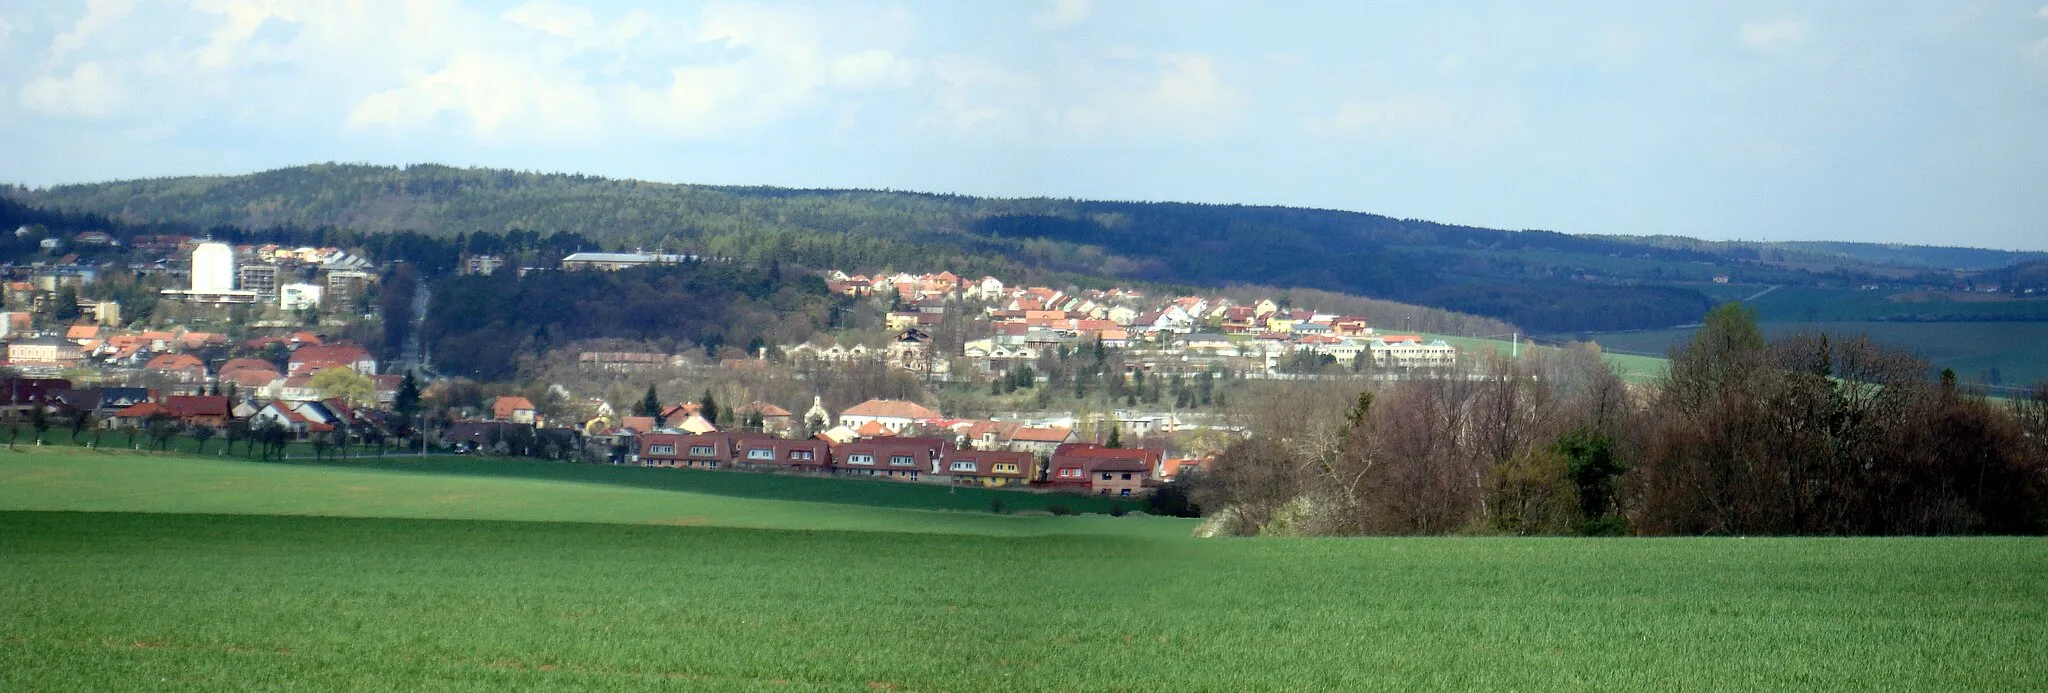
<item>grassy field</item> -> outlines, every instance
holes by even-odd
[[[1663,358],[1633,354],[1608,352],[1601,356],[1623,379],[1634,381],[1650,380],[1661,376],[1668,371],[1668,361]],[[1477,354],[1491,352],[1507,357],[1515,353],[1529,353],[1532,349],[1542,351],[1555,351],[1557,347],[1522,345],[1518,352],[1510,341],[1423,333],[1425,339],[1433,340],[1440,339],[1458,348],[1461,354]],[[1648,353],[1661,353],[1661,349]]]
[[[1051,518],[988,513],[991,491],[877,481],[801,477],[731,472],[603,467],[520,460],[453,460],[353,462],[313,465],[56,449],[0,454],[0,509],[293,515],[637,523],[791,529],[828,529],[1009,535],[1044,533]],[[1026,511],[1060,503],[1081,512],[1108,512],[1109,501],[1079,496],[1001,492],[1007,512]],[[1187,522],[1133,517],[1131,523],[1172,523],[1185,535]],[[1085,519],[1062,524],[1071,530]]]
[[[2048,378],[2048,323],[2012,322],[1935,323],[1858,322],[1768,322],[1761,325],[1767,334],[1776,335],[1803,330],[1824,332],[1838,337],[1866,334],[1877,341],[1914,352],[1939,367],[1953,368],[1966,380],[1976,380],[1992,368],[1998,368],[2006,385],[2021,385]],[[1695,328],[1594,334],[1593,339],[1604,346],[1631,351],[1658,352],[1690,338]]]
[[[223,690],[227,689],[957,691],[1006,690],[2041,690],[2048,681],[2048,541],[2037,539],[1545,539],[1195,540],[1186,521],[1132,517],[1030,517],[772,500],[573,479],[341,468],[94,454],[0,454],[0,690]]]
[[[1787,286],[1772,291],[1748,303],[1764,322],[1827,322],[1918,319],[1968,320],[2048,320],[2048,298],[2012,299],[1980,295],[1941,293],[1916,296],[1896,296],[1894,292]]]

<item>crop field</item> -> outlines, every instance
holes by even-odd
[[[1191,522],[1141,517],[1022,517],[861,505],[823,514],[827,505],[551,479],[132,457],[173,472],[139,476],[89,455],[0,454],[0,691],[177,689],[969,691],[994,690],[2040,690],[2048,679],[2048,541],[2036,539],[1510,539],[1200,540],[1187,537]],[[670,523],[638,494],[667,495],[674,511],[702,514],[703,522]],[[492,494],[419,515],[420,504],[458,493]],[[350,488],[363,483],[408,500],[368,501]]]
[[[1759,326],[1771,336],[1804,330],[1844,337],[1866,334],[1877,341],[1918,354],[1938,367],[1954,368],[1964,380],[1977,380],[1991,369],[1998,369],[2005,386],[2023,385],[2048,378],[2048,322],[1973,322],[1945,323],[1851,322],[1765,322]],[[1600,344],[1623,350],[1657,353],[1690,338],[1695,328],[1594,334],[1593,339]]]
[[[1624,380],[1643,381],[1657,378],[1668,372],[1668,359],[1637,354],[1608,352],[1602,354],[1602,358]],[[1424,334],[1425,339],[1441,339],[1459,349],[1461,356],[1492,352],[1506,358],[1515,353],[1527,353],[1532,350],[1546,350],[1555,351],[1559,347],[1523,344],[1518,352],[1511,341],[1444,335]],[[1664,353],[1660,350],[1648,353]]]
[[[1896,296],[1894,292],[1787,286],[1772,291],[1747,304],[1758,311],[1761,322],[1826,322],[1880,320],[1972,320],[2029,321],[2048,320],[2048,298],[2013,299],[2008,297],[1944,293],[1919,296],[1914,301],[1905,296]]]

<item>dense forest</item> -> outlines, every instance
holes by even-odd
[[[791,343],[834,327],[846,298],[829,293],[822,279],[808,273],[789,276],[774,263],[761,267],[719,262],[699,262],[616,271],[544,271],[449,277],[436,284],[422,333],[431,347],[433,365],[443,374],[490,380],[511,377],[522,358],[533,358],[572,341],[613,338],[648,341],[672,353],[701,348],[707,356],[738,356],[772,343]]]
[[[1627,386],[1586,347],[1514,361],[1488,360],[1457,373],[1431,374],[1361,389],[1358,384],[1321,383],[1316,397],[1275,388],[1252,407],[1254,436],[1229,447],[1203,475],[1186,484],[1220,531],[1243,534],[1440,534],[1444,533],[1722,535],[2040,534],[2048,531],[2048,383],[2025,398],[2000,402],[1970,391],[1948,371],[1933,379],[1926,361],[1863,339],[1832,341],[1821,335],[1795,334],[1767,340],[1747,310],[1733,304],[1714,310],[1690,343],[1674,352],[1669,374],[1647,389]]]
[[[772,259],[796,265],[856,269],[931,268],[1034,280],[1044,276],[1124,278],[1213,287],[1251,283],[1341,291],[1489,315],[1541,333],[1656,327],[1696,321],[1711,303],[1696,292],[1670,283],[1702,282],[1737,267],[1745,277],[1775,281],[1800,279],[1799,270],[1748,263],[1739,253],[1614,238],[1476,228],[1350,212],[1279,207],[1038,199],[997,199],[887,191],[817,190],[679,185],[593,177],[425,165],[397,168],[327,163],[240,176],[169,178],[3,191],[5,195],[53,208],[145,223],[179,223],[194,227],[334,229],[352,233],[414,232],[437,237],[518,231],[585,239],[591,249],[671,249],[760,264]]]

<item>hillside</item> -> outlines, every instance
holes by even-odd
[[[663,184],[582,176],[428,166],[400,168],[326,164],[237,176],[170,178],[6,191],[19,201],[56,210],[101,214],[128,222],[181,224],[191,228],[338,228],[372,232],[415,231],[443,236],[514,229],[577,234],[612,248],[663,247],[752,260],[856,268],[933,263],[978,269],[1007,267],[1205,286],[1256,283],[1357,293],[1486,315],[1545,331],[1625,329],[1681,324],[1697,318],[1712,302],[1694,290],[1642,281],[1707,280],[1723,259],[1710,253],[1540,231],[1502,231],[1339,211],[1251,206],[1037,199],[996,199],[886,191],[808,190]],[[1787,272],[1758,266],[1756,272],[1779,278]]]

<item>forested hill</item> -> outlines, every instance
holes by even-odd
[[[1253,206],[990,198],[883,191],[786,189],[665,184],[584,176],[421,165],[402,168],[324,164],[235,176],[167,178],[4,191],[7,195],[38,206],[141,222],[250,228],[344,228],[370,232],[411,230],[443,235],[489,231],[573,232],[613,248],[665,248],[762,261],[772,258],[815,267],[982,270],[1023,268],[1211,286],[1244,283],[1307,287],[1364,294],[1497,317],[1536,331],[1592,331],[1665,326],[1696,321],[1711,304],[1703,294],[1674,285],[1735,271],[1760,282],[1778,279],[1792,271],[1698,249],[1538,231],[1502,231],[1339,211]]]

